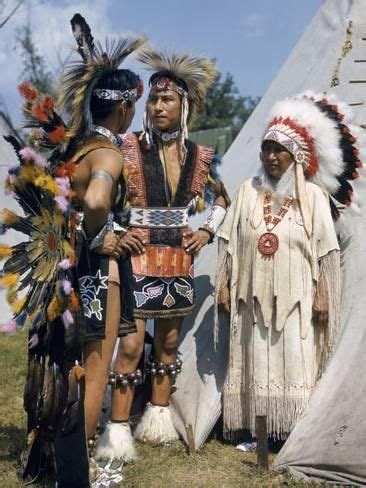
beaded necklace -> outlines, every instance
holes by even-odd
[[[122,144],[122,139],[118,134],[114,135],[110,130],[102,126],[96,125],[94,124],[92,127],[93,130],[101,135],[102,135],[110,140],[115,146],[119,148]]]
[[[266,191],[264,199],[264,209],[263,207],[265,224],[268,232],[261,235],[258,241],[258,249],[264,257],[272,257],[278,249],[279,243],[277,235],[271,232],[282,220],[288,211],[293,201],[293,196],[287,196],[283,202],[279,211],[277,215],[273,216],[272,213],[272,194]]]

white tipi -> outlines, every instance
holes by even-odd
[[[353,245],[347,265],[348,281],[345,285],[342,307],[342,323],[344,330],[334,357],[310,404],[308,413],[295,429],[276,461],[276,467],[289,470],[296,475],[312,476],[335,481],[366,483],[366,459],[364,455],[366,432],[366,419],[364,414],[366,402],[366,381],[363,374],[366,361],[366,336],[363,332],[366,313],[364,298],[366,294],[366,278],[361,263],[366,262],[366,222],[356,217],[349,222],[354,232]],[[310,89],[315,92],[332,92],[353,107],[357,124],[366,125],[366,0],[326,0],[247,123],[225,156],[222,175],[231,196],[242,181],[254,175],[259,165],[259,146],[266,119],[276,100]],[[177,427],[185,438],[187,424],[191,425],[196,449],[203,443],[220,414],[221,406],[220,394],[226,371],[227,343],[225,331],[221,330],[222,338],[218,350],[214,351],[212,339],[214,266],[216,250],[212,247],[199,258],[197,269],[198,297],[196,314],[192,321],[185,324],[180,348],[184,364],[182,373],[177,382],[177,391],[171,400]],[[366,192],[360,198],[366,200]]]

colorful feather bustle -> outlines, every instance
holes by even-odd
[[[19,216],[5,208],[0,214],[0,218],[3,226],[7,229],[13,229],[21,232],[27,236],[29,240],[11,247],[4,245],[0,246],[0,257],[6,259],[3,269],[3,274],[0,278],[0,286],[16,292],[28,287],[27,296],[14,300],[14,293],[9,294],[9,302],[13,311],[15,320],[22,314],[26,314],[23,323],[42,305],[44,311],[41,317],[37,317],[37,328],[47,327],[49,319],[47,312],[50,305],[55,299],[58,304],[52,315],[52,321],[63,314],[68,306],[68,298],[66,294],[61,299],[59,289],[62,282],[66,281],[70,282],[70,269],[64,270],[58,266],[61,261],[72,258],[73,251],[68,240],[68,217],[60,207],[56,199],[60,192],[60,185],[66,199],[69,186],[65,181],[62,186],[52,175],[47,167],[38,166],[36,160],[36,153],[23,151],[23,156],[15,176],[10,183],[14,196],[23,209],[25,216]]]
[[[19,164],[9,169],[5,187],[22,208],[19,214],[7,209],[0,210],[0,233],[4,234],[9,228],[25,235],[24,241],[12,246],[0,243],[0,259],[5,262],[0,277],[0,288],[6,289],[6,297],[13,315],[10,321],[0,325],[0,333],[14,334],[20,328],[28,330],[28,373],[24,393],[24,403],[28,420],[28,444],[22,455],[21,476],[25,479],[37,477],[39,472],[54,464],[53,434],[56,430],[63,414],[67,400],[67,375],[70,368],[81,356],[81,339],[80,328],[82,324],[79,299],[74,289],[75,235],[78,218],[71,205],[72,195],[70,182],[75,166],[53,156],[62,153],[67,142],[66,128],[56,112],[51,98],[40,94],[28,83],[23,83],[20,89],[25,99],[25,125],[38,131],[29,139],[33,147],[16,148],[19,158]],[[47,159],[45,150],[52,150],[52,157]]]

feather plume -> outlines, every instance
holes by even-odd
[[[5,225],[9,226],[17,222],[18,220],[18,216],[13,212],[5,208],[0,212],[0,222]]]
[[[17,300],[12,303],[11,304],[11,309],[14,315],[16,315],[20,314],[23,308],[26,303],[27,299],[27,297],[23,297],[23,298]]]
[[[148,67],[147,69],[154,72],[165,71],[171,72],[177,78],[181,79],[186,85],[188,89],[188,99],[190,107],[190,111],[187,122],[191,122],[195,112],[199,106],[203,103],[207,89],[213,84],[216,79],[218,74],[213,62],[207,58],[189,56],[188,54],[178,55],[174,53],[171,55],[157,51],[151,47],[145,47],[140,50],[136,58]]]
[[[102,77],[108,72],[116,70],[125,59],[129,55],[140,47],[145,41],[145,37],[126,37],[118,39],[106,39],[104,47],[100,42],[93,43],[93,55],[89,57],[82,56],[82,61],[73,61],[66,67],[59,91],[61,104],[69,114],[69,121],[67,134],[69,137],[86,136],[90,133],[92,125],[92,118],[90,110],[90,104],[92,95],[94,88]],[[88,43],[86,39],[93,39],[91,33],[81,33],[82,29],[80,23],[78,23],[76,29],[79,38],[83,38],[83,46],[82,51],[85,55],[85,44]],[[88,26],[84,19],[85,24],[84,29]]]
[[[11,247],[7,245],[1,245],[0,243],[0,259],[4,259],[4,258],[12,255],[13,251]]]
[[[73,34],[78,46],[78,51],[84,62],[87,62],[93,57],[95,48],[94,39],[91,33],[91,29],[83,16],[77,13],[71,18],[71,25]]]
[[[0,277],[0,288],[3,288],[14,287],[17,283],[19,279],[19,274],[15,273],[5,273],[4,275]]]

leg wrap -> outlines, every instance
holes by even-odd
[[[104,459],[123,459],[126,463],[137,458],[129,424],[128,422],[108,422],[105,430],[96,446],[95,459],[99,460]]]
[[[180,439],[174,427],[170,411],[168,406],[159,406],[148,403],[144,413],[134,433],[135,438],[141,441],[155,444],[159,444],[174,441]]]
[[[150,356],[147,362],[146,367],[146,372],[151,374],[153,376],[157,375],[162,376],[168,375],[174,380],[181,371],[182,366],[182,362],[180,359],[176,359],[175,362],[171,363],[156,362],[153,357]]]
[[[109,374],[109,379],[108,384],[112,386],[112,388],[123,388],[129,386],[139,386],[142,382],[143,378],[141,370],[137,369],[137,370],[131,373],[116,373],[111,371]]]

